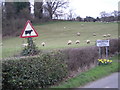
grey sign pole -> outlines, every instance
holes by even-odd
[[[106,47],[106,58],[108,58],[108,47]]]
[[[99,58],[102,58],[101,51],[101,47],[99,47]]]

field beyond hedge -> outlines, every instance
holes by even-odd
[[[118,27],[117,23],[108,23],[90,22],[79,22],[61,21],[54,21],[56,22],[52,22],[41,24],[33,25],[37,32],[38,32],[39,36],[39,37],[34,38],[35,43],[36,43],[39,48],[39,49],[46,50],[56,49],[63,48],[68,48],[77,47],[88,46],[95,45],[95,41],[98,39],[103,39],[103,35],[106,34],[111,34],[111,37],[109,38],[117,38],[118,36]],[[22,43],[26,43],[27,41],[27,40],[22,38],[16,37],[11,37],[9,38],[3,39],[3,43],[2,54],[3,58],[15,55],[21,51],[23,47],[22,48]],[[67,44],[68,40],[72,40],[73,42],[73,44],[69,46]],[[87,45],[86,42],[87,39],[91,40],[91,44]],[[76,45],[75,42],[76,40],[80,40],[80,44]],[[44,42],[46,43],[46,46],[44,47],[41,46],[41,43]],[[81,36],[76,36],[76,33],[79,32],[81,33]],[[93,37],[93,32],[95,32],[97,36],[95,37]]]

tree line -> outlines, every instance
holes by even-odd
[[[86,18],[83,18],[79,16],[75,17],[77,18],[72,18],[72,20],[82,21],[87,22],[116,22],[120,21],[120,11],[118,11],[114,10],[112,13],[108,13],[104,11],[100,12],[100,17],[95,18],[90,16],[86,16]]]

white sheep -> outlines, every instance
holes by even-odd
[[[82,28],[84,25],[85,24],[81,24]]]
[[[23,43],[22,45],[23,47],[27,47],[28,45],[28,43]]]
[[[103,35],[103,37],[107,37],[107,35]]]
[[[70,39],[67,44],[70,45],[72,44],[72,41]]]
[[[77,39],[75,43],[78,44],[81,42],[78,40]]]
[[[111,35],[112,34],[107,34],[107,37],[110,37]]]
[[[90,44],[90,40],[86,40],[87,44]]]
[[[35,43],[35,41],[32,42]]]
[[[93,36],[96,36],[96,33],[93,33]]]
[[[80,32],[79,33],[78,31],[77,36],[80,36]]]
[[[3,46],[3,43],[0,43],[0,46]]]
[[[41,45],[44,46],[45,46],[45,42],[42,42]]]

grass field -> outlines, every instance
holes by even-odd
[[[62,21],[59,21],[55,22],[51,22],[42,24],[38,24],[34,25],[34,27],[38,33],[39,35],[39,37],[36,37],[32,39],[35,40],[36,45],[40,48],[38,49],[46,50],[50,50],[62,48],[66,48],[79,47],[86,46],[95,45],[95,41],[98,39],[103,39],[103,35],[106,34],[111,34],[111,37],[109,38],[117,38],[118,36],[118,27],[117,23],[108,23],[91,22],[78,22]],[[23,38],[15,37],[16,38],[11,38],[3,39],[2,57],[4,58],[7,57],[12,56],[18,53],[22,50],[22,43],[26,43],[27,41],[27,40]],[[72,40],[73,42],[73,44],[68,46],[67,44],[68,40]],[[91,40],[91,44],[87,45],[86,42],[87,39]],[[76,45],[75,42],[76,40],[80,40],[80,44]],[[45,47],[41,46],[41,43],[44,42],[46,43],[46,45]],[[76,33],[79,32],[81,33],[81,36],[77,36]],[[94,32],[98,35],[94,37],[93,34],[93,32]]]

